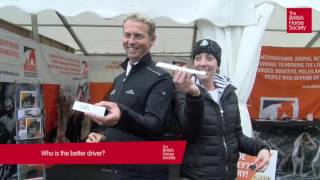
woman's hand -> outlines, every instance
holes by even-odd
[[[176,71],[174,74],[173,82],[174,82],[176,89],[186,93],[190,95],[191,96],[199,96],[200,94],[200,90],[193,80],[192,77],[192,75],[188,73],[179,71]]]

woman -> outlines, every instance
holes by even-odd
[[[211,179],[232,180],[236,179],[237,173],[237,162],[239,158],[239,152],[257,156],[256,160],[251,167],[257,171],[264,171],[268,164],[270,158],[269,149],[267,145],[244,135],[242,131],[237,97],[235,93],[235,87],[230,84],[227,78],[217,74],[221,61],[221,47],[215,42],[208,39],[204,39],[197,42],[192,52],[193,66],[195,69],[206,72],[206,75],[193,77],[189,74],[182,72],[175,72],[174,77],[174,82],[178,91],[176,91],[174,102],[175,106],[175,112],[181,123],[184,135],[187,140],[187,145],[183,163],[180,170],[180,174],[183,179]]]

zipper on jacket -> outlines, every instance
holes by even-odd
[[[127,79],[132,76],[132,75],[135,71],[135,69],[133,66],[130,71],[127,75],[125,75],[124,79],[123,79],[120,87],[119,92],[116,99],[117,101],[118,103],[119,101],[119,97],[120,95],[124,84]]]
[[[223,133],[222,137],[223,139],[223,144],[225,148],[226,158],[226,164],[225,168],[227,177],[228,180],[228,174],[229,174],[228,170],[229,172],[228,165],[228,154],[226,142],[225,137],[225,127],[224,114],[223,116],[224,112],[222,108],[220,108],[221,117],[222,117]]]
[[[121,93],[124,83],[126,80],[126,75],[125,77],[122,81],[119,91],[117,95],[116,102],[119,102],[119,97]]]

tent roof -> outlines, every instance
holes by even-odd
[[[73,16],[64,16],[52,10],[45,10],[37,13],[38,30],[39,34],[46,36],[74,48],[79,53],[87,52],[89,55],[116,54],[122,54],[123,52],[121,41],[122,31],[121,27],[123,15],[113,16],[115,13],[110,12],[110,18],[103,18],[91,12],[86,12]],[[169,14],[165,17],[159,15],[155,17],[157,28],[157,42],[152,49],[152,53],[159,54],[174,55],[178,56],[180,55],[185,56],[189,55],[195,39],[200,39],[194,22],[201,17],[198,13],[193,12],[192,17],[188,19],[184,19],[178,18],[173,20],[171,12],[169,9]],[[314,9],[312,18],[313,32],[302,34],[286,34],[286,9],[278,5],[277,6],[266,30],[262,44],[266,46],[293,47],[320,47],[320,13]],[[1,6],[0,2],[0,18],[11,23],[18,25],[30,30],[32,29],[31,14],[12,6]],[[72,37],[72,32],[68,31],[69,26],[74,33]],[[95,12],[102,12],[98,8]],[[201,6],[194,8],[206,8]],[[190,2],[193,0],[189,0],[185,2]]]
[[[118,54],[123,53],[121,41],[122,35],[122,20],[124,16],[119,16],[109,19],[100,17],[93,13],[86,12],[88,13],[83,13],[77,16],[63,16],[74,32],[76,37],[81,43],[89,54]],[[166,54],[185,55],[189,53],[191,49],[193,33],[194,33],[194,23],[183,24],[175,22],[167,18],[157,18],[155,19],[157,26],[157,43],[152,49],[153,53]],[[65,24],[61,20],[58,14],[54,11],[50,10],[46,10],[37,14],[38,28],[39,33],[74,48],[76,51],[81,52],[79,45],[69,32]],[[12,23],[23,27],[30,30],[32,29],[31,15],[20,10],[14,7],[5,7],[0,10],[0,18]]]

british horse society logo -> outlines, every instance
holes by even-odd
[[[37,71],[36,54],[36,50],[32,48],[24,46],[24,48],[25,62],[23,66],[24,72],[24,76],[27,77],[37,77]]]

